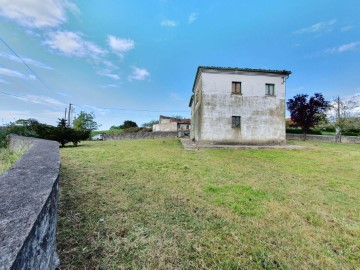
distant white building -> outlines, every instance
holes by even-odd
[[[192,113],[190,138],[200,143],[220,143],[255,144],[282,144],[286,142],[285,123],[285,81],[292,72],[289,71],[235,68],[201,67],[200,66],[197,71],[192,91],[194,91],[189,103]]]
[[[154,125],[153,126],[153,131],[161,131],[165,132],[174,131],[183,131],[190,130],[191,123],[191,119],[180,119],[172,117],[169,117],[160,115],[159,123]]]

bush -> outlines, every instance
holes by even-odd
[[[23,120],[18,124],[19,120],[15,123],[11,123],[5,127],[0,129],[0,147],[6,147],[7,141],[6,137],[10,134],[15,134],[21,136],[32,137],[50,140],[56,141],[60,143],[62,147],[66,144],[71,142],[76,147],[80,141],[87,140],[90,136],[91,130],[76,130],[67,126],[65,119],[60,119],[57,127],[40,123],[36,121],[28,119],[30,120]]]
[[[287,128],[286,131],[286,133],[297,134],[303,134],[303,131],[301,129],[297,129]]]
[[[345,131],[341,133],[342,135],[347,136],[360,136],[360,133],[358,132],[353,132]]]
[[[8,132],[6,127],[1,127],[0,130],[0,148],[5,148],[7,145],[7,138]]]
[[[286,133],[297,134],[303,134],[303,131],[300,129],[295,129],[287,128],[286,131]],[[320,130],[316,129],[312,129],[308,134],[316,135],[320,135],[322,134]]]
[[[321,128],[321,131],[332,132],[336,132],[336,130],[335,126],[329,126]]]
[[[321,130],[317,129],[311,129],[309,133],[309,134],[316,135],[322,135]]]

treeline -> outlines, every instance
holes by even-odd
[[[69,127],[65,119],[59,119],[57,126],[53,126],[41,123],[34,119],[20,119],[1,128],[0,133],[0,147],[5,147],[7,143],[7,136],[10,134],[14,134],[22,136],[39,138],[44,139],[58,141],[63,148],[67,143],[71,143],[75,146],[77,146],[79,142],[86,140],[90,137],[91,130],[85,129],[77,129]]]

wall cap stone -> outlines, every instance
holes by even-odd
[[[0,258],[0,269],[11,269],[29,236],[39,216],[47,202],[59,178],[60,163],[59,146],[57,142],[11,135],[9,146],[16,150],[16,147],[29,147],[22,157],[0,176]]]

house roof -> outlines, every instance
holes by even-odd
[[[286,70],[279,70],[263,69],[243,68],[239,68],[235,67],[235,68],[229,67],[225,67],[205,66],[199,66],[197,70],[196,76],[194,81],[193,86],[192,92],[194,92],[194,89],[200,73],[201,72],[204,70],[212,70],[225,71],[244,72],[252,72],[272,74],[276,74],[281,75],[288,76],[293,72]]]
[[[189,102],[189,107],[193,106],[192,105],[193,100],[194,96],[195,95],[192,95]]]

